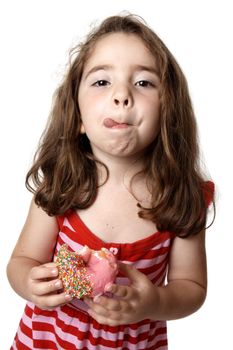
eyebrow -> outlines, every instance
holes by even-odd
[[[88,71],[87,72],[84,76],[84,80],[85,79],[91,74],[97,72],[95,71],[104,70],[109,70],[113,68],[113,66],[111,65],[98,65],[96,66],[95,66]]]
[[[84,76],[84,79],[86,79],[89,75],[98,71],[101,70],[109,71],[109,70],[113,69],[113,65],[107,64],[103,65],[99,65],[95,66],[88,71],[87,72]],[[146,71],[150,73],[155,74],[158,78],[159,76],[159,74],[155,67],[144,65],[134,65],[132,66],[135,71]]]
[[[146,71],[154,74],[158,76],[159,76],[158,70],[154,67],[145,65],[135,65],[134,68],[137,71]]]

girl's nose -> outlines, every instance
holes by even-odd
[[[133,103],[133,99],[131,93],[127,87],[121,87],[117,86],[119,87],[114,91],[113,96],[113,102],[115,106],[126,108],[130,108],[131,107]]]
[[[127,98],[126,98],[123,100],[122,100],[118,98],[119,99],[115,98],[114,97],[114,101],[115,105],[120,105],[121,104],[124,106],[122,107],[127,107],[129,103],[129,99]]]

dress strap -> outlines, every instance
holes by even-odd
[[[206,181],[205,183],[204,181],[203,188],[204,195],[206,207],[208,208],[213,201],[214,200],[215,184],[211,181]]]

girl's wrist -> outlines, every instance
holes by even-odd
[[[152,320],[159,320],[161,316],[160,316],[162,312],[161,309],[161,289],[164,287],[160,287],[154,286],[153,291],[152,289],[151,294],[152,295],[148,296],[148,300],[150,300],[150,301],[147,308],[148,310],[148,317],[145,317]]]

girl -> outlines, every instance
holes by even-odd
[[[205,229],[207,208],[213,198],[213,183],[205,181],[199,169],[196,124],[185,79],[174,58],[157,35],[140,20],[132,15],[109,17],[96,29],[74,51],[66,77],[56,93],[50,119],[44,134],[33,165],[26,177],[26,185],[34,194],[27,219],[8,265],[8,276],[13,289],[28,302],[11,349],[142,349],[167,349],[166,320],[182,318],[196,311],[203,303],[206,296],[207,280],[205,246]],[[120,271],[115,284],[108,286],[108,294],[94,299],[73,300],[63,292],[57,269],[52,260],[62,243],[67,243],[71,250],[78,250],[85,244],[94,249],[113,248],[119,261]]]

